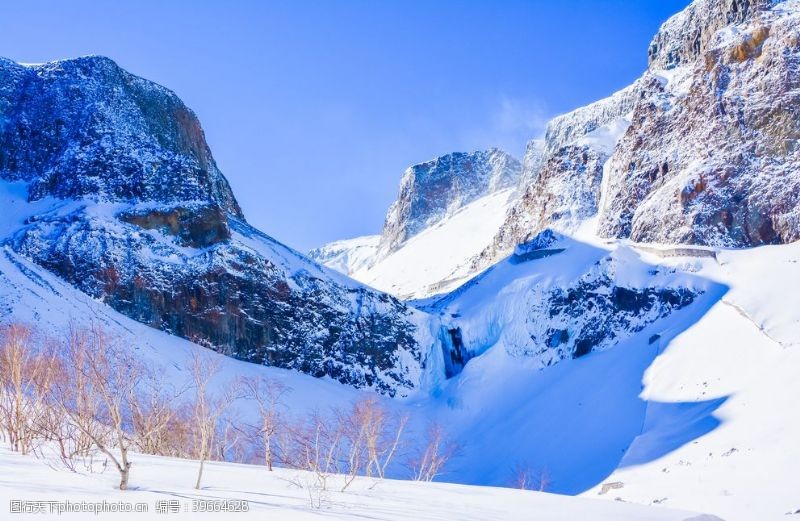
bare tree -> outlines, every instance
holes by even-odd
[[[7,435],[12,449],[27,454],[32,448],[35,439],[39,433],[39,425],[47,414],[43,403],[56,371],[55,351],[49,343],[27,326],[20,324],[10,324],[0,327],[0,425]]]
[[[511,474],[511,478],[509,481],[509,486],[522,490],[531,490],[533,480],[533,476],[529,466],[518,462],[512,469]]]
[[[345,441],[343,445],[344,452],[343,456],[344,461],[343,469],[345,476],[345,481],[341,491],[346,490],[355,479],[364,465],[368,463],[367,441],[368,431],[371,426],[372,411],[362,403],[356,403],[348,413],[343,413],[335,410],[335,419]]]
[[[217,426],[217,433],[215,437],[215,447],[216,459],[223,461],[228,461],[238,463],[244,463],[247,459],[248,454],[252,452],[252,438],[247,430],[242,428],[243,423],[238,410],[229,407],[221,416]],[[241,397],[241,391],[238,387],[237,382],[236,392],[238,397]]]
[[[131,425],[137,450],[147,454],[169,456],[186,457],[188,441],[186,422],[186,409],[178,400],[187,391],[186,387],[178,389],[170,382],[165,381],[157,372],[155,367],[149,364],[142,363],[142,375],[138,384],[135,396],[130,405]]]
[[[356,402],[347,415],[338,414],[338,421],[342,424],[348,450],[346,465],[347,476],[343,490],[347,488],[358,474],[362,473],[368,477],[376,476],[383,480],[387,468],[398,449],[407,420],[407,416],[399,416],[391,413],[381,405],[377,397],[371,396]]]
[[[272,471],[275,457],[273,446],[275,437],[283,422],[282,411],[284,407],[283,398],[291,390],[282,383],[259,376],[260,377],[246,377],[241,380],[244,397],[249,398],[256,406],[259,416],[259,424],[255,426],[250,426],[255,435],[256,439],[263,447],[264,462],[268,470]]]
[[[192,382],[193,397],[192,410],[192,421],[194,429],[194,446],[195,456],[199,461],[198,475],[195,484],[195,490],[200,487],[206,461],[212,456],[216,437],[221,418],[237,397],[237,390],[235,385],[231,384],[223,386],[215,393],[210,384],[220,370],[220,363],[218,358],[202,355],[195,353],[190,363],[190,370]]]
[[[432,481],[443,472],[445,466],[449,460],[458,451],[458,445],[454,442],[447,439],[444,430],[440,424],[433,422],[428,427],[424,444],[415,456],[411,459],[410,464],[412,471],[412,478],[417,481]]]
[[[93,445],[111,461],[120,474],[119,490],[128,489],[131,464],[129,452],[135,441],[135,435],[128,430],[131,423],[131,404],[136,401],[136,385],[143,373],[143,367],[133,355],[99,327],[93,326],[87,329],[71,328],[62,357],[61,367],[67,377],[55,381],[53,397],[63,416],[74,428],[91,441]]]
[[[393,458],[399,446],[401,438],[408,420],[408,416],[392,414],[382,407],[376,397],[370,397],[356,404],[356,415],[365,426],[367,453],[368,451],[368,463],[365,470],[366,476],[370,477],[374,473],[381,479],[385,478],[386,470]]]

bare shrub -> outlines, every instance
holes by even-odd
[[[512,468],[511,477],[509,482],[509,486],[523,490],[546,491],[549,486],[549,479],[547,473],[543,470],[539,471],[527,463],[518,463]]]
[[[328,414],[313,413],[307,417],[291,424],[286,422],[275,437],[277,452],[282,465],[310,471],[314,477],[313,481],[306,482],[304,486],[314,488],[310,496],[312,506],[319,503],[319,492],[328,491],[333,475],[341,475],[343,479],[341,490],[346,490],[359,475],[382,479],[401,445],[403,432],[407,423],[407,417],[394,414],[383,407],[377,397],[368,397],[354,403],[349,409],[332,409]]]

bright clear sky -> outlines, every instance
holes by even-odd
[[[662,21],[688,4],[689,0],[461,0],[215,1],[83,1],[4,0],[0,14],[0,55],[27,63],[90,54],[108,55],[129,71],[172,88],[200,117],[215,158],[230,181],[250,223],[302,251],[331,240],[380,232],[387,206],[394,200],[401,174],[407,166],[453,151],[501,147],[521,157],[526,140],[542,135],[546,119],[606,96],[632,82],[646,67],[647,45]]]

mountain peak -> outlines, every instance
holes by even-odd
[[[749,20],[759,13],[772,7],[784,0],[695,0],[688,7],[665,22],[653,39],[648,50],[649,64],[651,69],[669,69],[692,62],[705,52],[717,31],[729,25],[741,23]]]
[[[62,198],[88,197],[108,201],[141,202],[203,201],[220,206],[225,212],[242,219],[242,212],[232,193],[227,181],[217,167],[197,116],[170,90],[125,71],[112,60],[102,56],[86,56],[35,65],[23,65],[6,59],[0,60],[0,178],[13,181],[20,180],[29,182],[29,198],[35,200],[49,195]]]
[[[522,170],[522,165],[516,158],[496,147],[484,151],[466,152],[455,152],[409,167],[402,177],[398,199],[389,209],[383,231],[379,252],[382,256],[395,250],[404,242],[426,228],[440,221],[466,204],[497,191],[517,186]]]
[[[428,334],[427,316],[390,297],[327,270],[245,223],[228,183],[215,164],[196,115],[170,90],[128,73],[107,57],[90,56],[38,65],[24,65],[3,59],[0,64],[0,206],[13,210],[0,227],[3,258],[30,263],[53,273],[85,294],[132,319],[246,361],[291,369],[392,395],[407,394],[422,385],[428,358],[438,341]],[[29,278],[28,272],[7,277],[0,266],[0,283]]]

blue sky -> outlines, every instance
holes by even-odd
[[[379,232],[388,206],[395,198],[400,177],[405,167],[448,152],[500,146],[520,157],[527,140],[541,135],[547,118],[604,97],[632,82],[645,69],[648,42],[664,20],[688,4],[688,0],[621,0],[435,1],[431,0],[229,1],[6,1],[0,19],[0,55],[22,62],[36,62],[87,54],[108,55],[129,71],[168,86],[198,113],[218,164],[229,179],[249,221],[289,245],[304,250],[331,240]]]

